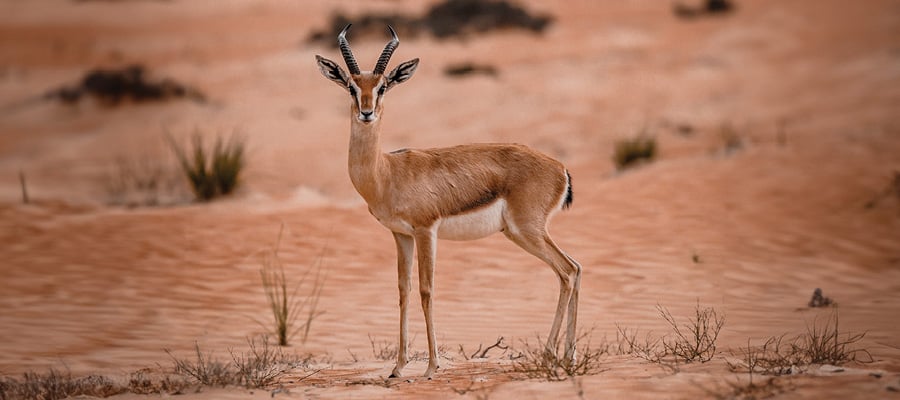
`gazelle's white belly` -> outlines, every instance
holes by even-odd
[[[479,239],[500,231],[505,228],[504,215],[506,208],[506,200],[499,199],[490,204],[468,212],[442,218],[435,222],[438,238],[459,241]],[[370,210],[377,220],[384,226],[392,231],[409,235],[413,235],[413,226],[407,221],[389,213],[383,214]]]
[[[452,216],[445,217],[438,221],[438,237],[442,239],[455,240],[473,240],[488,236],[502,230],[504,225],[503,216],[506,206],[506,201],[503,199],[499,199],[488,205],[465,213]]]

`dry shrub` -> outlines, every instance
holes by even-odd
[[[614,146],[613,161],[618,171],[643,163],[652,161],[656,155],[656,142],[655,138],[642,134],[635,137],[617,141]]]
[[[130,207],[168,205],[178,203],[185,200],[182,182],[176,166],[170,165],[166,157],[144,156],[135,158],[118,157],[110,168],[105,181],[105,189],[107,193],[109,204]]]
[[[236,384],[237,380],[237,376],[234,370],[228,362],[223,362],[213,357],[212,353],[204,353],[200,348],[199,343],[195,343],[195,350],[196,360],[182,359],[177,358],[170,350],[166,349],[166,353],[171,357],[174,364],[174,372],[179,375],[190,378],[205,386],[225,386],[229,384]]]
[[[703,0],[702,4],[694,6],[686,5],[679,2],[674,3],[673,8],[673,13],[678,17],[684,19],[691,19],[707,15],[722,15],[730,13],[736,8],[731,0]]]
[[[640,336],[638,330],[625,328],[617,325],[617,340],[612,348],[613,353],[621,355],[633,355],[648,361],[655,363],[668,370],[677,371],[680,363],[703,362],[710,361],[716,354],[718,336],[725,323],[725,317],[719,315],[715,309],[710,307],[701,307],[699,301],[695,308],[694,316],[683,323],[679,323],[667,308],[657,305],[658,314],[667,322],[671,329],[669,334],[658,336],[654,335],[650,332]]]
[[[706,362],[712,359],[716,353],[716,342],[719,334],[725,323],[725,316],[720,317],[714,308],[708,307],[701,307],[698,301],[693,318],[689,319],[686,324],[679,324],[669,311],[664,307],[657,305],[657,309],[660,315],[671,327],[672,335],[660,340],[665,352],[673,356],[678,360],[688,363],[696,361]]]
[[[248,339],[249,352],[243,353],[230,352],[235,366],[238,384],[250,388],[266,387],[275,383],[282,376],[289,371],[296,368],[305,368],[309,366],[311,356],[301,357],[294,355],[286,354],[281,347],[273,347],[269,345],[267,338],[263,336],[253,339]]]
[[[386,361],[398,359],[399,353],[399,346],[393,342],[382,340],[383,341],[378,341],[369,334],[368,334],[373,356],[376,360]],[[414,338],[408,341],[408,345],[412,345]]]
[[[433,5],[422,16],[414,16],[397,13],[365,14],[353,17],[339,13],[335,14],[325,29],[313,32],[307,40],[329,46],[337,47],[336,34],[349,24],[353,24],[355,37],[375,37],[388,39],[386,26],[391,25],[401,37],[411,38],[427,32],[438,38],[464,37],[477,33],[483,33],[495,30],[520,29],[541,33],[552,21],[552,17],[545,15],[534,15],[518,5],[502,0],[446,0]]]
[[[77,85],[60,87],[47,92],[43,97],[47,99],[58,99],[65,103],[74,103],[86,96],[92,96],[107,105],[117,105],[127,98],[135,102],[154,101],[162,101],[174,98],[186,98],[200,102],[206,101],[204,95],[196,89],[167,78],[156,81],[147,79],[146,68],[141,65],[130,65],[119,69],[104,69],[100,68],[87,71]]]
[[[192,386],[189,381],[181,377],[174,377],[168,374],[153,374],[146,370],[140,370],[131,374],[128,379],[127,390],[132,393],[139,394],[166,394],[170,395],[183,394],[186,389]]]
[[[123,393],[127,390],[106,377],[94,375],[83,377],[73,377],[69,371],[63,372],[51,368],[45,373],[25,372],[21,381],[11,378],[0,378],[0,399],[23,399],[52,400],[80,396],[107,397]]]
[[[807,326],[806,332],[787,340],[785,335],[767,338],[761,345],[752,346],[749,339],[746,347],[740,348],[739,361],[729,361],[729,367],[734,371],[746,371],[751,377],[755,374],[772,375],[782,375],[795,373],[798,367],[819,364],[841,365],[853,361],[872,362],[871,354],[866,349],[854,349],[853,346],[864,338],[865,333],[843,333],[839,331],[839,318],[835,312],[821,325],[817,319]],[[864,355],[865,359],[858,358],[859,355]]]
[[[496,77],[498,74],[497,68],[491,65],[483,64],[479,64],[468,62],[464,62],[446,66],[443,71],[445,75],[452,77],[462,77],[474,75],[484,75],[492,77]]]
[[[488,358],[488,354],[491,350],[496,348],[501,350],[501,355],[506,353],[507,350],[509,350],[509,346],[504,344],[504,336],[499,336],[495,343],[489,346],[485,347],[480,343],[478,347],[475,351],[469,354],[460,343],[458,351],[463,358],[467,360],[478,358],[483,359]]]
[[[250,388],[256,388],[265,387],[276,383],[278,379],[288,372],[296,368],[308,368],[311,357],[300,357],[296,355],[285,353],[282,348],[269,346],[268,340],[264,335],[253,339],[248,338],[249,352],[240,353],[230,350],[231,360],[222,361],[216,358],[210,353],[206,353],[201,350],[199,344],[195,344],[195,360],[177,358],[171,351],[165,350],[173,360],[175,373],[205,386],[220,386],[235,385]]]
[[[578,334],[576,343],[581,344],[577,348],[575,361],[565,359],[564,355],[560,355],[558,351],[560,342],[553,343],[553,350],[547,348],[539,335],[536,339],[536,345],[526,341],[522,341],[523,349],[517,350],[520,356],[514,359],[512,371],[521,374],[530,379],[545,379],[549,381],[562,381],[576,376],[593,375],[603,372],[600,359],[609,354],[609,346],[604,342],[601,346],[593,347],[591,343],[592,330]]]

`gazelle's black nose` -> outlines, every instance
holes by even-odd
[[[372,116],[374,112],[375,111],[361,111],[360,113],[362,116],[367,118]]]

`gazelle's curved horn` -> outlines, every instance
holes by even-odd
[[[392,37],[391,41],[386,45],[380,57],[379,58],[373,71],[374,74],[382,74],[385,70],[390,59],[393,53],[399,45],[399,39],[396,33],[392,27],[388,25]]]
[[[343,57],[348,68],[350,73],[354,75],[358,75],[361,73],[359,68],[353,55],[350,49],[349,43],[345,37],[347,32],[352,24],[348,24],[340,33],[338,37],[339,46]]]

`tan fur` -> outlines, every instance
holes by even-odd
[[[402,150],[386,154],[382,152],[379,139],[383,107],[381,97],[373,90],[383,84],[388,88],[408,79],[418,60],[408,61],[387,75],[377,75],[367,72],[351,76],[336,70],[333,62],[317,56],[322,74],[341,85],[358,92],[351,100],[351,132],[348,164],[351,181],[358,192],[368,204],[370,213],[394,233],[398,254],[398,277],[400,296],[400,355],[391,376],[399,376],[407,361],[407,308],[414,247],[417,251],[420,295],[425,315],[429,352],[429,363],[424,376],[430,377],[438,367],[432,312],[433,279],[437,241],[442,221],[467,214],[473,218],[455,218],[454,230],[464,229],[458,224],[483,223],[480,227],[473,227],[472,232],[478,236],[494,229],[501,231],[513,242],[550,265],[559,279],[560,289],[556,313],[547,343],[548,350],[554,351],[563,318],[567,319],[565,357],[574,361],[577,306],[581,266],[558,248],[547,232],[547,220],[564,204],[570,184],[563,164],[549,157],[520,144],[470,144],[444,148]],[[405,65],[410,72],[400,81],[390,80]],[[374,117],[364,116],[366,111],[374,111]]]

